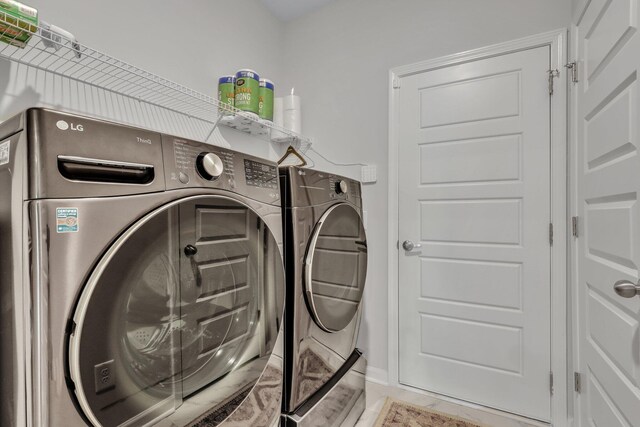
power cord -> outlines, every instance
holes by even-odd
[[[359,163],[337,163],[330,160],[324,156],[319,152],[311,146],[308,151],[312,151],[315,153],[324,160],[329,163],[336,166],[368,166],[367,164]],[[315,161],[312,167],[315,166]]]

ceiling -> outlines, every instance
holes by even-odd
[[[324,6],[335,0],[261,0],[274,15],[279,19],[283,21],[289,21],[298,18]]]

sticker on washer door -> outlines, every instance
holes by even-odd
[[[57,233],[67,233],[78,232],[79,223],[78,212],[78,208],[56,208]]]
[[[4,165],[9,163],[10,155],[10,140],[7,141],[0,144],[0,166]]]

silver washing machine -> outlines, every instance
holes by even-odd
[[[353,426],[365,407],[365,380],[366,360],[356,347],[367,268],[367,242],[362,219],[362,200],[360,183],[340,176],[313,170],[290,167],[280,169],[285,242],[286,293],[285,304],[285,355],[283,409],[283,426]]]
[[[281,207],[276,164],[230,150],[148,131],[42,109],[32,109],[0,125],[0,377],[0,425],[45,427],[108,426],[271,426],[279,424],[283,373],[281,327],[284,296]]]

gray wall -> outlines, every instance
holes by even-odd
[[[356,162],[370,163],[378,165],[378,182],[364,187],[364,195],[370,255],[363,321],[359,346],[364,349],[372,369],[370,374],[384,380],[387,369],[387,295],[388,251],[395,251],[395,242],[388,242],[388,183],[387,168],[388,146],[388,73],[391,68],[569,26],[572,0],[402,0],[338,0],[324,8],[290,23],[286,27],[284,57],[286,86],[294,86],[303,99],[303,130],[316,140],[315,148],[332,161],[345,163]],[[314,156],[318,167],[357,177],[360,172],[358,167],[338,167],[326,163]]]
[[[173,0],[112,0],[108,1],[62,0],[23,0],[39,10],[41,19],[71,31],[81,43],[164,77],[206,94],[217,96],[217,79],[220,75],[233,73],[240,68],[251,68],[279,83],[283,69],[283,26],[259,0],[212,1],[202,0],[177,1]],[[206,137],[206,130],[188,123],[188,118],[165,114],[156,110],[142,112],[131,100],[105,93],[67,79],[54,78],[50,75],[24,66],[18,67],[0,58],[0,121],[26,108],[36,105],[56,107],[72,111],[81,112],[199,139]],[[222,134],[235,148],[246,150],[258,155],[274,157],[272,144],[223,129]]]
[[[572,15],[573,19],[572,23],[576,24],[581,16],[590,0],[572,0]]]

